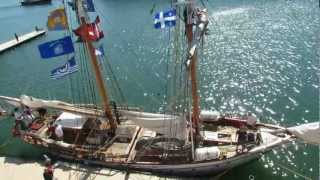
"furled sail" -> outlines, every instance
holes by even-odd
[[[305,124],[299,126],[291,127],[287,129],[289,132],[293,134],[297,137],[301,139],[307,143],[314,144],[319,144],[320,146],[320,122],[315,122],[311,123]]]
[[[164,114],[149,113],[134,111],[119,110],[121,111],[119,111],[122,116],[126,116],[129,120],[132,120],[135,124],[139,126],[156,132],[164,135],[168,137],[175,137],[179,139],[185,139],[186,137],[186,130],[187,128],[185,119],[181,116],[177,116]]]
[[[72,113],[77,114],[79,114],[91,117],[105,117],[104,112],[100,110],[94,109],[85,108],[81,108],[77,107],[72,104],[67,103],[62,101],[53,100],[51,101],[39,99],[30,96],[22,95],[21,95],[20,99],[22,104],[30,107],[31,108],[50,108],[54,109],[61,110]]]
[[[0,96],[0,100],[2,100],[11,105],[17,107],[21,106],[21,102],[20,99],[11,97],[4,96]]]

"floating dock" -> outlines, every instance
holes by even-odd
[[[17,37],[4,43],[0,44],[0,53],[1,53],[12,48],[24,43],[39,36],[43,35],[47,32],[44,30],[35,30],[35,31],[25,34],[18,36],[17,34]]]

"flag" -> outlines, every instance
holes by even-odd
[[[51,73],[50,77],[53,79],[59,79],[67,75],[75,72],[79,70],[78,65],[77,65],[75,60],[73,56],[70,60],[69,60],[63,65],[51,71]]]
[[[101,45],[96,49],[95,50],[95,55],[98,56],[103,57],[105,53],[104,52],[103,46]]]
[[[74,49],[71,37],[69,36],[64,37],[64,38],[48,42],[44,43],[39,45],[38,48],[40,52],[41,58],[43,58],[45,59],[58,56],[71,53],[74,52]]]
[[[53,30],[64,30],[68,28],[68,23],[66,13],[64,8],[59,8],[55,10],[50,12],[47,23],[48,30],[52,31]]]
[[[156,13],[156,14],[154,18],[154,26],[156,29],[175,26],[176,22],[176,11],[177,10],[173,9],[165,12],[160,11],[162,12]]]
[[[97,41],[104,37],[104,34],[100,27],[100,20],[99,16],[97,16],[94,22],[89,24],[82,25],[75,30],[73,30],[74,33],[81,38],[81,40],[93,41]]]
[[[85,10],[85,11],[90,12],[95,12],[95,10],[94,5],[92,0],[84,0],[83,2],[83,6]]]

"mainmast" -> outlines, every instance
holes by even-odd
[[[199,101],[198,91],[197,84],[197,74],[196,67],[197,57],[197,53],[195,52],[191,57],[187,57],[191,60],[189,67],[191,69],[189,69],[191,81],[192,104],[192,118],[194,126],[196,131],[196,135],[199,135],[199,129],[200,131],[199,124],[199,116],[200,112]],[[186,30],[186,34],[188,42],[188,49],[190,49],[192,45],[193,37],[193,26],[194,6],[194,0],[188,0],[187,11],[187,17],[185,26]]]
[[[106,88],[102,77],[103,77],[99,67],[98,61],[95,53],[95,49],[91,41],[87,40],[87,38],[86,38],[82,40],[84,41],[84,43],[89,51],[89,54],[92,65],[94,71],[97,84],[99,93],[103,102],[103,107],[107,117],[110,123],[112,131],[114,132],[117,126],[117,124],[113,117],[112,112],[109,106],[109,101]],[[81,25],[85,25],[87,24],[86,19],[87,15],[85,10],[84,10],[82,0],[76,0],[76,6],[77,12],[76,10],[78,21]]]
[[[202,10],[196,9],[194,7],[194,0],[188,0],[187,11],[186,28],[186,32],[188,43],[188,48],[189,50],[188,55],[188,59],[187,64],[189,68],[191,82],[192,104],[192,118],[195,129],[195,135],[198,136],[200,131],[200,117],[199,119],[200,111],[199,98],[198,94],[197,79],[197,70],[196,66],[197,62],[197,46],[202,38],[206,29],[208,22],[207,13],[206,9]],[[193,26],[195,22],[196,23],[196,27],[194,32]]]

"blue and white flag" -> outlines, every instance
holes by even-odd
[[[93,0],[84,0],[83,2],[83,6],[85,10],[85,11],[90,12],[95,12],[94,3],[93,5]]]
[[[168,27],[170,27],[175,26],[176,22],[176,11],[177,10],[174,9],[164,12],[161,11],[161,12],[156,13],[154,23],[154,27],[157,29]]]
[[[96,49],[95,50],[95,55],[101,57],[103,57],[105,53],[104,52],[103,46],[101,45]]]
[[[77,65],[75,60],[73,56],[70,60],[69,60],[63,65],[51,71],[51,75],[50,75],[52,79],[59,79],[67,75],[75,72],[79,70],[78,65]]]
[[[38,47],[40,52],[41,58],[43,58],[45,59],[58,56],[71,53],[74,52],[74,49],[71,37],[69,36],[64,37],[64,38],[48,42],[41,44]]]

